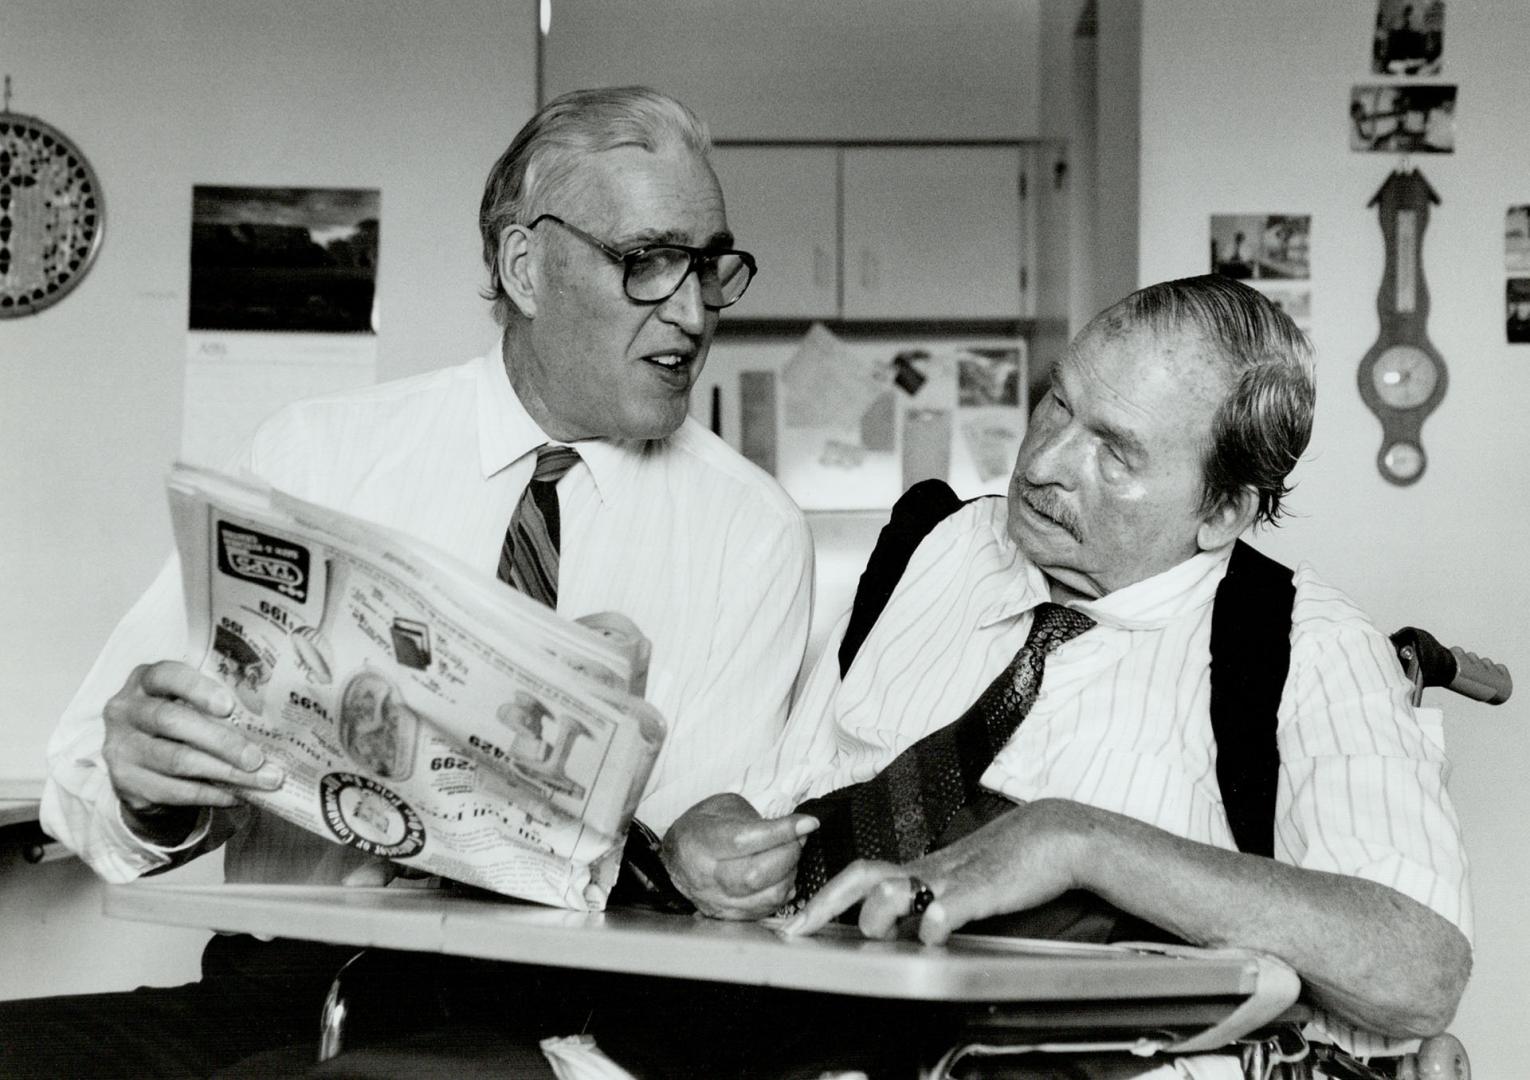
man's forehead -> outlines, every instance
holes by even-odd
[[[697,246],[729,241],[720,186],[704,157],[680,145],[651,152],[639,146],[623,146],[589,155],[572,180],[581,208],[608,234],[604,238],[622,248],[657,243],[677,243]]]
[[[1129,429],[1144,423],[1155,427],[1154,417],[1172,411],[1181,422],[1209,414],[1224,400],[1232,382],[1232,369],[1198,332],[1184,328],[1160,332],[1146,325],[1096,326],[1080,335],[1054,369],[1053,380],[1072,396],[1086,393],[1101,422]]]
[[[1194,323],[1160,326],[1121,318],[1101,318],[1090,324],[1073,339],[1062,362],[1076,364],[1085,358],[1107,358],[1123,367],[1142,370],[1180,368],[1183,374],[1198,369],[1214,374],[1218,382],[1225,383],[1230,373],[1230,365]]]
[[[1097,366],[1103,359],[1114,366],[1133,367],[1157,366],[1157,335],[1145,326],[1103,316],[1091,322],[1071,342],[1066,353],[1054,366],[1053,378],[1062,378],[1082,368]]]

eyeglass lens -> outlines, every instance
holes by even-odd
[[[625,286],[630,298],[640,302],[658,302],[666,299],[678,289],[695,262],[704,305],[714,309],[729,306],[742,296],[752,276],[751,268],[740,253],[694,254],[682,248],[657,246],[627,259]]]

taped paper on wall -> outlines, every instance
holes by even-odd
[[[948,481],[964,497],[1004,491],[1025,430],[1023,341],[992,344],[946,342],[911,344],[843,341],[820,325],[813,326],[782,367],[780,379],[786,387],[780,416],[771,418],[771,430],[780,435],[771,457],[776,477],[805,510],[885,510],[912,484],[931,477]],[[765,372],[744,372],[739,376],[745,443],[759,445],[765,421],[758,380]]]

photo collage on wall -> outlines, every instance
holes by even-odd
[[[1310,263],[1309,259],[1310,215],[1280,214],[1217,214],[1210,217],[1210,268],[1212,272],[1243,281],[1262,292],[1283,309],[1304,332],[1311,331]]]
[[[963,498],[1005,492],[1025,427],[1025,342],[1020,338],[998,339],[846,340],[815,323],[771,371],[755,360],[740,373],[741,451],[772,474],[805,510],[851,511],[889,508],[906,488],[924,479],[944,479]]]
[[[1530,344],[1530,204],[1509,207],[1506,214],[1505,237],[1506,301],[1506,339],[1509,344]]]
[[[1445,35],[1445,0],[1377,0],[1377,12],[1371,47],[1371,75],[1396,77],[1398,81],[1353,85],[1349,106],[1349,143],[1353,151],[1392,153],[1454,153],[1454,122],[1457,86],[1435,82],[1405,82],[1400,80],[1439,76],[1442,72]]]

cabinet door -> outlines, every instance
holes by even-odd
[[[843,159],[843,317],[886,319],[925,318],[953,319],[984,318],[1020,319],[1030,313],[1022,210],[1027,182],[1022,167],[1028,156],[1018,147],[949,146],[943,147],[846,148]]]
[[[791,317],[834,318],[838,313],[838,226],[837,217],[838,151],[832,147],[775,147],[716,146],[710,156],[723,190],[728,219],[737,246],[756,255],[758,271],[745,296],[724,315],[744,318]]]

